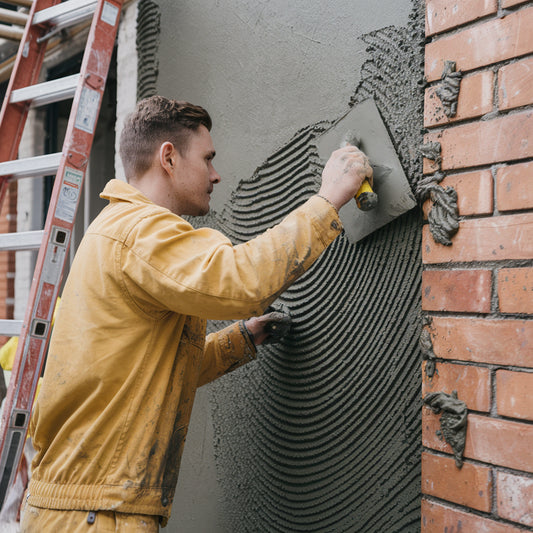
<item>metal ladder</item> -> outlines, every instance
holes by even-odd
[[[18,346],[3,412],[0,431],[0,509],[15,478],[22,455],[38,380],[45,360],[51,329],[52,317],[67,257],[67,253],[86,171],[122,8],[123,0],[35,0],[31,6],[0,115],[0,207],[10,183],[21,178],[56,175],[44,230],[0,235],[0,250],[22,250],[39,249],[25,318],[21,321],[0,320],[0,335],[19,336]],[[73,100],[62,152],[16,160],[17,154],[29,107],[41,106],[72,98]],[[48,39],[58,32],[93,17],[79,74],[43,83],[37,83],[42,66]]]

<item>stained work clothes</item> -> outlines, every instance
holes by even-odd
[[[87,511],[59,511],[34,507],[26,505],[21,523],[21,533],[112,533],[120,532],[155,533],[159,532],[159,521],[157,517],[144,515],[118,513],[111,511],[101,511],[93,513],[91,517]]]
[[[209,228],[194,229],[188,222],[155,204],[130,185],[112,179],[101,194],[110,202],[89,228],[79,248],[64,289],[51,341],[42,388],[33,415],[30,428],[36,450],[27,504],[39,508],[86,511],[103,510],[161,516],[164,525],[169,516],[196,388],[255,358],[255,347],[236,324],[206,337],[206,319],[238,319],[261,314],[288,285],[304,272],[341,231],[341,224],[335,209],[324,199],[315,195],[278,225],[249,242],[235,246],[219,232]]]

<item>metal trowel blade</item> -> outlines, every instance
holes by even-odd
[[[378,206],[370,211],[361,211],[357,206],[355,200],[347,203],[339,212],[347,237],[354,244],[416,206],[416,201],[397,155],[387,129],[373,100],[369,99],[354,106],[343,118],[338,121],[318,139],[318,151],[320,158],[326,161],[334,150],[338,149],[349,131],[356,132],[360,142],[359,147],[369,158],[374,171],[374,180],[373,189],[378,195]]]

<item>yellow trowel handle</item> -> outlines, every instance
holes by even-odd
[[[355,196],[355,198],[358,208],[363,211],[368,211],[374,209],[378,203],[378,195],[373,190],[368,180],[366,178]],[[361,148],[361,140],[359,136],[356,132],[349,130],[344,136],[341,142],[341,147],[348,145],[352,145]]]
[[[360,188],[356,194],[355,199],[358,207],[363,211],[368,211],[376,207],[378,200],[378,196],[373,190],[368,180],[365,179]]]

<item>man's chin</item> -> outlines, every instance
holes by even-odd
[[[205,209],[205,207],[194,210],[194,212],[189,213],[189,216],[204,216],[208,214],[210,210],[210,208],[208,205]]]

